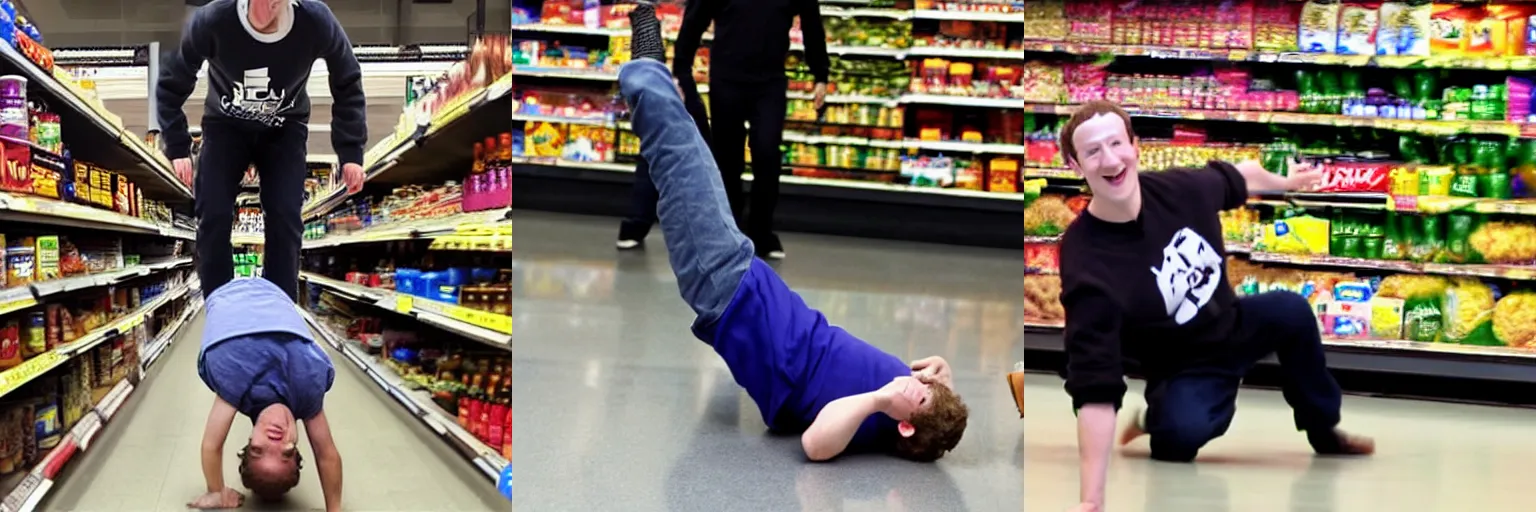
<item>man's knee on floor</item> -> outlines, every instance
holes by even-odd
[[[1153,459],[1172,462],[1185,462],[1192,461],[1204,445],[1222,433],[1216,425],[1195,421],[1183,421],[1161,426],[1149,433]]]

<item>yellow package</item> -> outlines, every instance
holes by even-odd
[[[1401,299],[1377,296],[1371,300],[1370,334],[1372,338],[1389,340],[1402,339],[1404,334],[1402,330],[1404,317],[1405,301]]]
[[[1528,291],[1519,291],[1506,296],[1498,301],[1493,312],[1493,331],[1498,340],[1507,346],[1516,347],[1536,348],[1536,293]]]
[[[1281,253],[1291,254],[1327,255],[1329,250],[1329,241],[1330,225],[1328,220],[1310,216],[1304,216],[1275,221],[1265,228],[1262,250]]]
[[[530,152],[534,157],[561,157],[563,150],[565,137],[563,130],[548,122],[541,122],[528,136]]]

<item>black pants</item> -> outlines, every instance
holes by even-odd
[[[198,223],[196,245],[197,269],[205,297],[233,278],[231,235],[235,216],[235,201],[241,190],[240,182],[247,168],[254,163],[260,179],[260,195],[265,222],[264,276],[297,300],[299,255],[302,241],[302,210],[305,180],[307,176],[306,147],[308,128],[303,122],[290,121],[282,128],[265,128],[249,125],[245,122],[205,118],[203,122],[203,144],[194,181],[195,207]]]
[[[621,225],[621,239],[643,240],[657,220],[657,203],[659,196],[654,184],[650,177],[650,164],[640,157],[635,170],[636,176],[631,192],[631,205],[630,212]],[[684,105],[705,141],[714,149],[710,129],[708,114],[702,99],[695,90],[684,94]]]
[[[1148,407],[1145,427],[1150,439],[1153,459],[1186,462],[1194,459],[1200,448],[1227,431],[1235,412],[1235,402],[1242,379],[1259,360],[1270,354],[1277,355],[1283,376],[1283,396],[1293,410],[1296,427],[1312,436],[1329,436],[1340,420],[1341,390],[1327,369],[1319,331],[1309,303],[1297,293],[1272,292],[1241,299],[1238,304],[1241,319],[1238,329],[1239,343],[1233,353],[1222,362],[1181,372],[1169,378],[1149,380],[1147,393]]]
[[[779,176],[782,170],[783,157],[781,148],[787,103],[787,78],[760,83],[717,80],[711,82],[710,112],[712,116],[713,152],[722,176],[728,200],[742,230],[750,237],[756,238],[771,233],[779,192]],[[750,145],[753,163],[753,184],[749,210],[744,212],[742,174],[745,169],[744,139]],[[743,125],[750,124],[750,132]]]

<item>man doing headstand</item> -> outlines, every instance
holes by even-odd
[[[968,410],[953,390],[948,363],[936,356],[908,364],[829,324],[821,313],[807,306],[766,263],[754,257],[753,243],[737,229],[710,151],[694,126],[666,64],[659,21],[650,5],[639,5],[631,14],[634,60],[620,69],[620,89],[632,111],[632,124],[659,195],[658,216],[682,296],[697,314],[691,331],[720,355],[737,381],[756,402],[765,421],[773,431],[801,433],[802,446],[809,460],[827,460],[846,452],[891,452],[911,460],[934,461],[957,445],[966,425]]]
[[[224,484],[222,456],[224,443],[237,412],[251,419],[254,427],[246,445],[240,452],[239,474],[243,485],[264,501],[277,501],[298,483],[302,460],[297,447],[297,421],[302,420],[315,459],[327,512],[340,511],[342,484],[342,463],[323,409],[324,398],[334,382],[335,372],[330,359],[312,339],[312,335],[287,294],[265,278],[231,280],[207,298],[205,326],[198,362],[199,377],[217,395],[206,424],[200,455],[208,491],[188,505],[194,508],[236,508],[244,497]]]

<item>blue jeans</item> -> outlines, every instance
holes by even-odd
[[[754,257],[753,244],[737,228],[712,154],[674,85],[671,73],[663,63],[648,59],[639,59],[624,65],[618,74],[621,92],[630,107],[632,128],[641,142],[641,157],[649,164],[650,176],[658,193],[657,214],[682,297],[697,315],[694,325],[695,333],[706,332],[718,320],[732,300]]]
[[[621,237],[630,236],[637,240],[643,240],[657,219],[656,214],[658,198],[656,188],[650,177],[650,166],[642,157],[637,163],[635,181],[631,189],[631,209],[621,228]],[[704,139],[705,143],[712,145],[707,111],[700,96],[695,92],[685,98],[685,105]]]
[[[1241,381],[1258,361],[1271,354],[1277,355],[1283,378],[1282,394],[1292,409],[1297,429],[1308,433],[1319,450],[1318,439],[1329,441],[1333,428],[1340,422],[1341,390],[1327,368],[1319,331],[1309,303],[1300,295],[1289,292],[1272,292],[1239,299],[1238,306],[1240,318],[1237,329],[1238,338],[1233,352],[1219,362],[1185,370],[1166,378],[1149,379],[1147,394],[1148,406],[1145,428],[1150,438],[1153,459],[1182,462],[1192,461],[1206,443],[1224,434],[1231,422]]]

